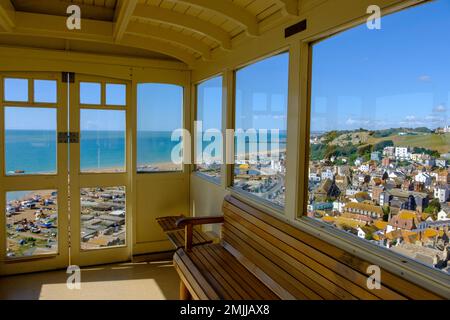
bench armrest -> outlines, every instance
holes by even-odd
[[[199,225],[212,224],[223,223],[224,221],[224,217],[222,216],[209,216],[205,217],[185,217],[181,218],[176,221],[176,226],[179,227],[184,227],[187,225]]]
[[[191,251],[192,247],[193,235],[193,226],[196,225],[214,224],[219,223],[224,223],[224,216],[211,216],[209,217],[185,217],[181,218],[176,221],[176,227],[185,227],[185,244],[184,249],[187,251]]]

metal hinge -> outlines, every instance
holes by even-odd
[[[62,72],[62,82],[65,83],[74,83],[75,81],[75,73],[73,72]]]
[[[58,132],[58,143],[79,143],[79,132]]]

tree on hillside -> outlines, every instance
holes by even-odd
[[[441,210],[441,206],[439,200],[437,199],[433,199],[425,209],[424,212],[430,214],[435,215]]]
[[[383,151],[385,147],[394,146],[394,142],[391,140],[386,140],[379,142],[374,145],[373,147],[373,151]]]

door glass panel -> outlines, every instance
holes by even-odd
[[[6,175],[23,174],[52,174],[56,173],[56,135],[56,120],[57,110],[52,108],[9,107],[5,107],[5,155]]]
[[[4,101],[28,102],[28,79],[10,78],[6,78],[4,81]]]
[[[54,80],[34,80],[34,102],[41,103],[56,103],[57,101],[57,82]]]
[[[125,172],[125,111],[115,110],[98,110],[84,109],[80,111],[80,164],[82,172],[94,172],[98,173],[109,172]]]
[[[6,254],[7,258],[13,258],[34,256],[58,253],[58,216],[57,193],[55,190],[39,190],[37,191],[15,191],[6,193],[6,209],[5,207],[6,221],[7,247]]]
[[[112,247],[125,245],[126,233],[126,208],[125,204],[126,200],[125,187],[117,186],[119,187],[95,188],[82,188],[80,193],[81,205],[81,243],[80,245],[82,250],[96,249],[108,247]]]
[[[106,105],[125,106],[126,104],[126,85],[124,84],[106,84]]]
[[[96,105],[100,105],[101,103],[101,83],[80,82],[80,103],[83,104]]]
[[[197,129],[195,133],[197,145],[196,146],[196,171],[212,178],[217,182],[220,182],[221,170],[221,165],[223,161],[222,152],[223,141],[221,132],[222,128],[222,77],[219,76],[200,83],[197,87],[197,124],[202,130]]]
[[[183,100],[183,87],[175,85],[151,83],[145,83],[137,85],[137,173],[150,172],[182,171],[182,167],[180,157],[179,147],[182,143],[180,137],[177,133],[177,129],[182,128]]]

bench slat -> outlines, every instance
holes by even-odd
[[[186,216],[183,215],[178,215],[180,216],[173,216],[157,217],[156,219],[158,223],[161,227],[164,232],[183,229],[183,227],[178,227],[176,226],[176,222],[177,220],[182,218]]]
[[[240,300],[244,299],[251,300],[277,299],[277,296],[248,270],[238,263],[236,259],[220,244],[207,244],[202,246],[197,246],[187,253],[182,249],[178,249],[174,258],[175,265],[182,263],[185,267],[178,268],[177,271],[183,273],[183,277],[190,283],[189,290],[196,290],[196,297],[210,297],[213,290],[214,296],[221,299]],[[207,292],[202,291],[202,288],[206,288]]]
[[[249,239],[238,230],[230,226],[226,226],[227,233],[232,232],[236,234],[244,241],[250,245],[256,251],[261,252],[264,256],[272,261],[288,274],[295,278],[300,283],[319,295],[322,299],[355,299],[355,297],[344,290],[339,288],[316,272],[306,266],[299,263],[294,259],[288,259],[285,254],[278,252],[280,254],[279,258],[270,252],[271,246],[269,243],[266,248],[259,244]],[[285,262],[283,259],[289,260]]]
[[[225,268],[233,269],[236,271],[233,274],[238,282],[242,283],[243,287],[251,296],[255,296],[261,300],[273,299],[277,299],[277,296],[272,292],[267,290],[267,288],[262,283],[258,281],[252,283],[249,278],[244,276],[247,272],[243,265],[238,262],[237,259],[229,259],[229,256],[225,254],[224,250],[219,250],[217,246],[211,246],[208,248],[215,257]]]
[[[184,277],[191,288],[195,293],[194,299],[196,297],[201,300],[220,300],[219,296],[209,283],[203,276],[197,267],[187,255],[183,249],[178,249],[174,256],[174,264],[180,267],[177,271],[182,271],[179,274]]]

